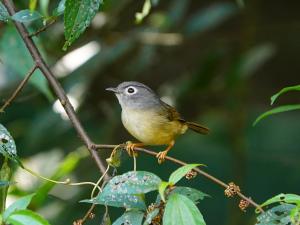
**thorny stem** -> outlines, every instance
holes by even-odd
[[[22,90],[23,88],[26,84],[30,78],[31,76],[37,68],[37,67],[35,64],[30,70],[25,77],[20,83],[13,93],[9,99],[5,101],[4,105],[1,107],[0,112],[4,112],[5,108],[10,105],[10,103],[14,101],[14,100],[17,96]]]
[[[197,171],[197,172],[210,180],[226,189],[228,188],[228,184],[227,184],[219,179],[202,170],[198,168],[194,168],[193,170]],[[264,212],[264,211],[260,206],[259,204],[258,204],[250,198],[246,197],[245,195],[240,192],[237,192],[237,195],[241,198],[248,202],[253,206],[259,210],[260,212]],[[140,152],[147,153],[145,154],[151,155],[156,157],[157,153],[148,149],[135,147],[134,150]],[[168,156],[166,156],[165,159],[182,166],[186,165],[188,164],[184,162],[175,158]],[[119,145],[103,145],[99,144],[100,145],[95,145],[95,149],[114,149],[114,148]],[[126,146],[125,145],[125,144],[121,145],[118,146],[121,148]]]
[[[61,103],[67,114],[73,126],[77,132],[80,138],[84,143],[88,149],[92,157],[96,163],[100,171],[104,173],[106,168],[100,159],[97,153],[93,148],[94,144],[93,143],[84,129],[76,115],[75,111],[68,98],[65,92],[56,78],[46,63],[29,34],[26,28],[23,24],[16,21],[13,21],[19,33],[25,44],[35,63],[35,66],[40,69],[42,73],[48,81],[54,92]],[[9,13],[11,15],[15,14],[14,4],[9,0],[2,0],[2,1]],[[107,179],[110,177],[106,174],[105,179]]]

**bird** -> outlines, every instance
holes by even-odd
[[[162,101],[160,98],[151,88],[144,84],[136,81],[128,81],[120,83],[117,87],[106,88],[107,91],[111,91],[115,94],[122,109],[121,116],[122,123],[129,133],[139,141],[138,143],[127,142],[126,150],[133,152],[135,147],[142,147],[146,145],[167,145],[166,149],[157,153],[156,157],[159,163],[164,162],[167,154],[174,145],[177,137],[183,134],[189,129],[201,134],[205,135],[209,133],[209,128],[193,122],[189,122],[182,118],[175,108]]]

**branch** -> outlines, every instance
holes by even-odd
[[[94,144],[93,143],[82,126],[76,115],[75,111],[68,98],[65,92],[56,78],[49,68],[36,46],[29,34],[26,28],[23,24],[13,20],[15,26],[24,42],[33,59],[35,63],[36,67],[40,69],[42,73],[48,81],[49,85],[52,87],[54,92],[64,108],[73,126],[77,132],[80,138],[88,149],[92,157],[96,163],[102,173],[104,173],[106,169],[99,157],[97,153],[93,148]],[[15,13],[14,4],[9,0],[1,0],[7,9],[10,15],[14,15]],[[108,177],[106,175],[106,180]]]
[[[33,37],[38,35],[42,32],[46,30],[48,28],[57,21],[55,20],[57,19],[54,19],[52,20],[44,26],[39,29],[36,31],[30,34],[29,33],[29,37]]]
[[[0,112],[4,112],[5,108],[10,105],[10,104],[17,96],[21,91],[27,82],[30,78],[31,76],[37,68],[37,67],[35,64],[30,70],[25,77],[18,86],[11,96],[7,101],[5,101],[4,105],[1,107]]]
[[[229,185],[217,178],[202,170],[198,168],[197,168],[192,169],[196,171],[200,174],[217,184],[221,186],[225,189],[229,189]],[[245,201],[250,203],[253,207],[257,208],[260,212],[264,212],[264,211],[260,206],[259,204],[258,204],[250,198],[245,196],[242,192],[238,191],[236,193],[240,198],[245,200]],[[145,153],[152,156],[156,157],[157,153],[153,151],[147,149],[135,147],[134,149],[135,151]],[[175,158],[168,156],[166,156],[165,159],[170,161],[174,163],[183,166],[188,164],[184,162]],[[97,149],[113,149],[119,146],[117,145],[105,145],[99,144],[94,146],[96,150]],[[122,144],[118,147],[124,148],[126,145],[127,144]]]

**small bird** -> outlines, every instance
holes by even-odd
[[[159,163],[163,162],[169,150],[174,146],[176,138],[180,135],[185,133],[188,128],[200,134],[208,134],[209,130],[208,128],[193,122],[188,122],[184,120],[176,110],[175,108],[162,101],[151,88],[141,83],[134,81],[120,83],[116,88],[107,88],[106,90],[114,92],[117,97],[122,109],[122,123],[131,135],[142,143],[131,143],[127,145],[127,150],[133,152],[135,147],[140,147],[146,145],[167,145],[167,148],[156,155]]]

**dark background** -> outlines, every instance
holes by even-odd
[[[204,124],[211,129],[211,135],[203,136],[190,132],[179,138],[169,155],[190,163],[202,163],[207,165],[206,171],[226,182],[233,181],[240,186],[243,193],[260,203],[279,193],[299,193],[299,129],[299,112],[290,112],[270,117],[253,127],[252,124],[257,116],[271,108],[269,97],[286,86],[299,84],[300,20],[300,1],[245,1],[245,7],[234,1],[204,1],[180,0],[160,1],[140,25],[134,24],[134,14],[142,9],[143,1],[121,0],[107,0],[94,20],[93,24],[67,52],[61,51],[64,42],[62,18],[39,37],[49,64],[53,69],[63,56],[93,41],[102,47],[95,55],[75,70],[68,70],[64,77],[61,72],[56,72],[65,89],[79,104],[77,112],[85,128],[96,143],[117,144],[133,139],[123,128],[120,118],[120,108],[115,97],[105,91],[106,87],[115,86],[125,80],[135,80],[145,83],[171,102],[186,119]],[[14,103],[0,117],[0,122],[8,128],[15,139],[20,157],[28,162],[28,167],[50,177],[67,154],[78,149],[82,145],[70,123],[53,110],[54,101],[49,99],[34,86],[28,85]],[[245,214],[238,209],[238,199],[226,199],[222,188],[200,176],[185,183],[212,196],[200,203],[199,207],[207,223],[213,225],[243,225],[255,223],[255,213],[251,207]],[[86,186],[76,187],[56,186],[40,206],[33,206],[54,224],[68,224],[84,215],[89,206],[77,201],[88,198],[91,190]],[[0,99],[3,103],[30,67],[23,72],[18,69],[25,59],[17,51],[27,51],[21,48],[8,48],[16,54],[7,64],[7,40],[14,40],[16,36],[8,35],[7,26],[1,25]],[[100,174],[91,158],[85,155],[73,172],[65,176],[77,181],[96,181]],[[165,180],[176,167],[170,161],[158,166],[155,158],[141,154],[138,158],[138,170],[146,170],[155,173]],[[16,187],[12,187],[10,199],[35,191],[41,182],[19,170],[15,173]],[[299,93],[290,93],[280,99],[275,105],[298,103]],[[132,159],[124,155],[124,163],[117,173],[132,170]],[[98,206],[95,219],[87,224],[98,224],[105,209]],[[30,24],[32,30],[42,27],[41,23]],[[85,53],[75,53],[78,60],[85,58]],[[121,211],[112,210],[112,218],[119,216]],[[100,154],[104,160],[109,151],[104,150]],[[18,5],[20,9],[28,7],[25,2]],[[56,6],[57,1],[51,1],[50,10]],[[157,151],[163,148],[153,147]]]

